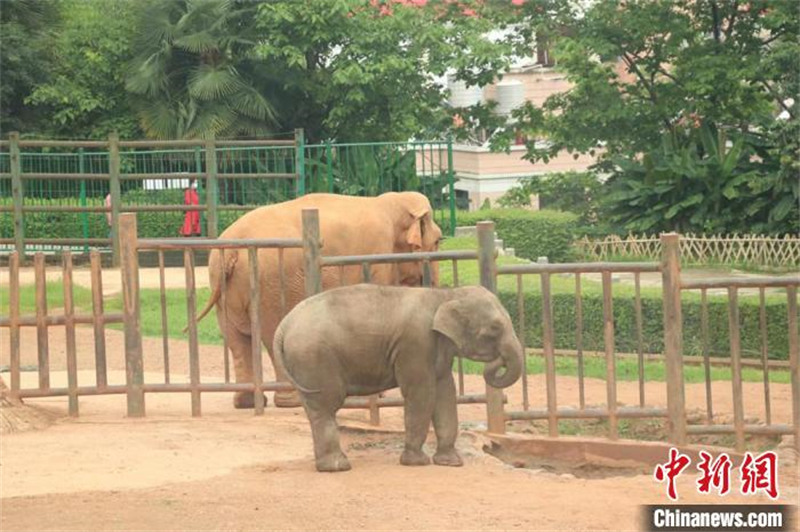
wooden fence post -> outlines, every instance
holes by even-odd
[[[121,262],[120,237],[121,186],[120,179],[121,170],[121,166],[119,144],[119,137],[117,132],[111,132],[108,137],[109,177],[111,204],[111,234],[113,257],[113,266],[119,266]]]
[[[317,209],[303,209],[302,214],[302,231],[304,262],[305,294],[307,298],[322,291],[321,272],[321,247],[319,221],[319,213]]]
[[[127,213],[120,216],[119,225],[120,257],[123,303],[126,370],[127,410],[129,417],[144,417],[145,409],[142,343],[141,339],[138,260],[137,239],[137,223],[135,213]]]
[[[9,255],[9,315],[10,321],[9,325],[10,345],[10,365],[11,381],[10,383],[12,396],[16,399],[19,399],[20,384],[20,348],[21,344],[20,337],[20,285],[19,272],[20,260],[19,252],[15,251]]]
[[[260,280],[258,258],[258,249],[252,246],[247,248],[249,269],[250,304],[250,320],[251,352],[253,372],[254,400],[254,415],[263,415],[265,404],[262,387],[263,383],[263,370],[262,347],[260,319]],[[280,363],[275,363],[276,380],[287,381]],[[281,406],[279,396],[281,392],[277,392],[275,398],[275,406]]]
[[[680,235],[676,233],[661,234],[662,254],[661,260],[662,276],[664,335],[664,351],[666,370],[669,441],[681,445],[686,443],[686,428],[682,341],[681,283],[680,274]]]
[[[213,135],[205,141],[206,181],[205,185],[207,213],[206,211],[207,234],[208,238],[217,238],[218,234],[218,197],[219,193],[218,182],[218,169],[215,139]]]
[[[302,196],[306,194],[305,171],[305,144],[304,131],[301,127],[295,130],[295,159],[295,172],[297,176],[296,191],[297,196]]]
[[[792,416],[794,428],[794,441],[796,450],[800,453],[800,337],[798,337],[798,317],[797,286],[787,286],[787,301],[789,340],[789,347],[790,369],[792,401]]]
[[[496,289],[496,268],[495,245],[494,223],[490,221],[477,222],[477,232],[479,248],[478,255],[481,285],[495,293]],[[486,384],[487,432],[499,434],[505,433],[505,417],[502,391]],[[523,359],[523,371],[526,363]]]
[[[309,297],[322,291],[321,276],[320,247],[321,248],[318,209],[303,209],[302,214],[302,229],[305,296]],[[275,403],[277,407],[295,400],[291,393],[278,391],[275,395]],[[276,380],[280,382],[289,382],[284,369],[280,362],[276,357],[275,362],[275,370]],[[283,275],[281,270],[278,275]]]
[[[10,164],[13,210],[13,217],[15,248],[18,254],[20,264],[25,265],[24,232],[23,207],[24,190],[22,179],[22,170],[20,146],[19,145],[20,137],[18,132],[11,132],[9,135],[9,146]]]

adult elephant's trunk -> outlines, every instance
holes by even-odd
[[[518,341],[514,339],[504,344],[499,357],[485,365],[484,378],[489,385],[495,388],[505,388],[513,384],[520,377],[523,366],[523,357],[522,349]]]

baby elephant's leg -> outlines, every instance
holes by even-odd
[[[436,391],[436,401],[433,416],[434,427],[437,438],[437,450],[433,458],[434,464],[446,466],[460,466],[464,463],[455,449],[455,443],[458,431],[458,425],[455,383],[452,374],[449,372],[437,380]]]
[[[405,447],[400,459],[401,465],[430,465],[430,458],[421,450],[426,439],[430,425],[434,406],[434,385],[432,377],[420,375],[418,380],[413,380],[409,382],[399,382],[404,399]]]
[[[329,472],[346,471],[351,469],[351,465],[341,449],[339,439],[339,433],[335,418],[337,410],[343,405],[344,396],[334,396],[324,393],[301,394],[302,402],[311,426],[317,470],[321,472]]]

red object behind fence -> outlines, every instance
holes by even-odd
[[[200,215],[198,210],[185,211],[184,222],[180,230],[180,235],[187,237],[201,235],[200,222]],[[199,196],[196,189],[192,186],[191,186],[184,190],[184,204],[190,206],[199,205]]]

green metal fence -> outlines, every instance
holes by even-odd
[[[292,138],[248,141],[209,140],[151,141],[119,141],[113,134],[108,141],[60,141],[20,140],[16,133],[0,143],[0,249],[54,250],[69,247],[75,251],[88,251],[90,247],[115,248],[115,225],[120,212],[137,212],[140,233],[144,238],[177,237],[187,216],[200,216],[201,236],[215,237],[245,212],[262,205],[285,201],[312,191],[371,196],[388,191],[417,190],[429,196],[440,224],[453,228],[455,213],[451,143],[447,141],[342,144],[332,143],[305,145],[302,130],[297,130]],[[197,205],[188,205],[185,199],[186,189],[192,185],[197,191]]]
[[[451,228],[455,226],[455,197],[452,164],[452,144],[448,141],[411,141],[406,142],[356,143],[331,143],[308,145],[305,151],[305,175],[308,190],[312,192],[329,192],[348,195],[375,196],[385,192],[414,190],[422,192],[429,198],[434,209],[437,222]]]

